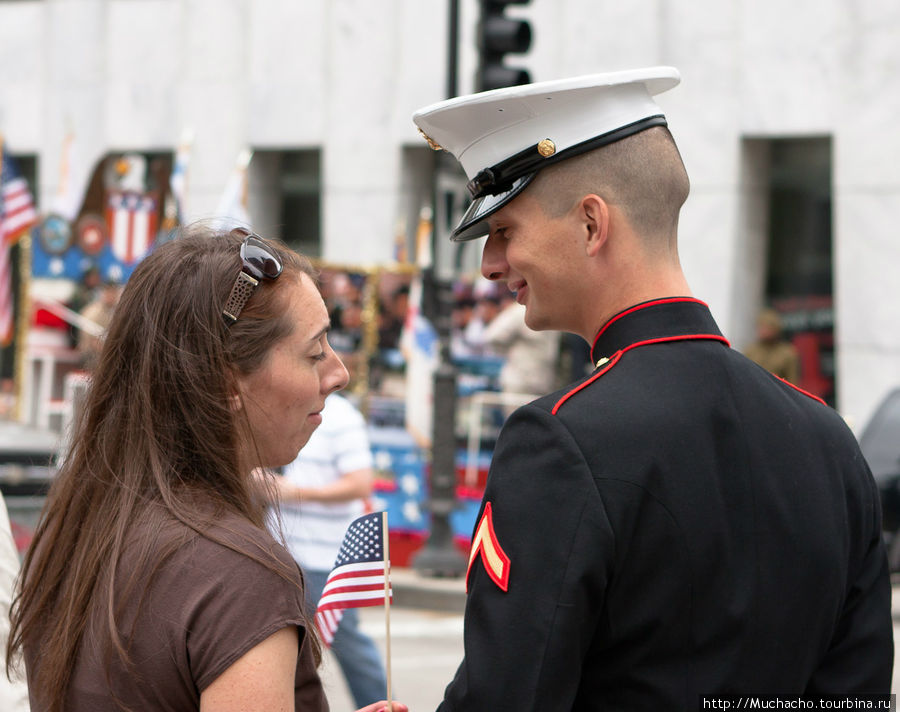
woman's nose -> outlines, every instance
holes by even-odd
[[[326,378],[322,382],[326,393],[334,392],[345,388],[349,382],[349,372],[337,353],[331,350],[330,368]]]

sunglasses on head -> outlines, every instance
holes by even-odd
[[[247,302],[263,279],[274,280],[282,273],[283,265],[277,253],[260,237],[239,227],[234,232],[246,236],[240,248],[242,267],[235,281],[222,313],[226,326],[230,326],[236,322]]]

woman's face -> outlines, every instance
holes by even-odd
[[[291,463],[322,420],[321,413],[327,395],[346,386],[349,377],[346,369],[327,341],[327,333],[330,323],[327,310],[313,281],[302,273],[299,280],[285,280],[287,310],[294,326],[291,333],[273,346],[262,366],[254,373],[238,378],[238,386],[243,406],[253,434],[253,441],[247,441],[246,461],[250,466],[277,467]]]

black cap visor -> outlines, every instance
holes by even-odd
[[[475,239],[488,234],[490,228],[485,220],[521,193],[536,175],[537,171],[533,173],[517,178],[509,189],[496,195],[485,195],[476,199],[471,203],[457,226],[452,232],[450,238],[454,242],[460,242]]]

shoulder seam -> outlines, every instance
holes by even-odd
[[[556,415],[561,406],[571,397],[588,386],[607,372],[618,362],[624,352],[619,350],[609,361],[602,370],[598,371],[573,389],[568,392],[560,398],[551,410],[551,415]]]
[[[772,374],[776,378],[796,391],[824,405],[829,405],[822,398],[801,388],[782,377]]]
[[[556,415],[561,406],[571,397],[588,386],[610,370],[621,358],[626,352],[639,347],[656,344],[687,340],[710,340],[719,341],[730,348],[730,343],[725,337],[718,334],[691,334],[656,338],[634,343],[616,352],[602,370],[595,373],[589,378],[562,396],[551,410],[551,415]]]

